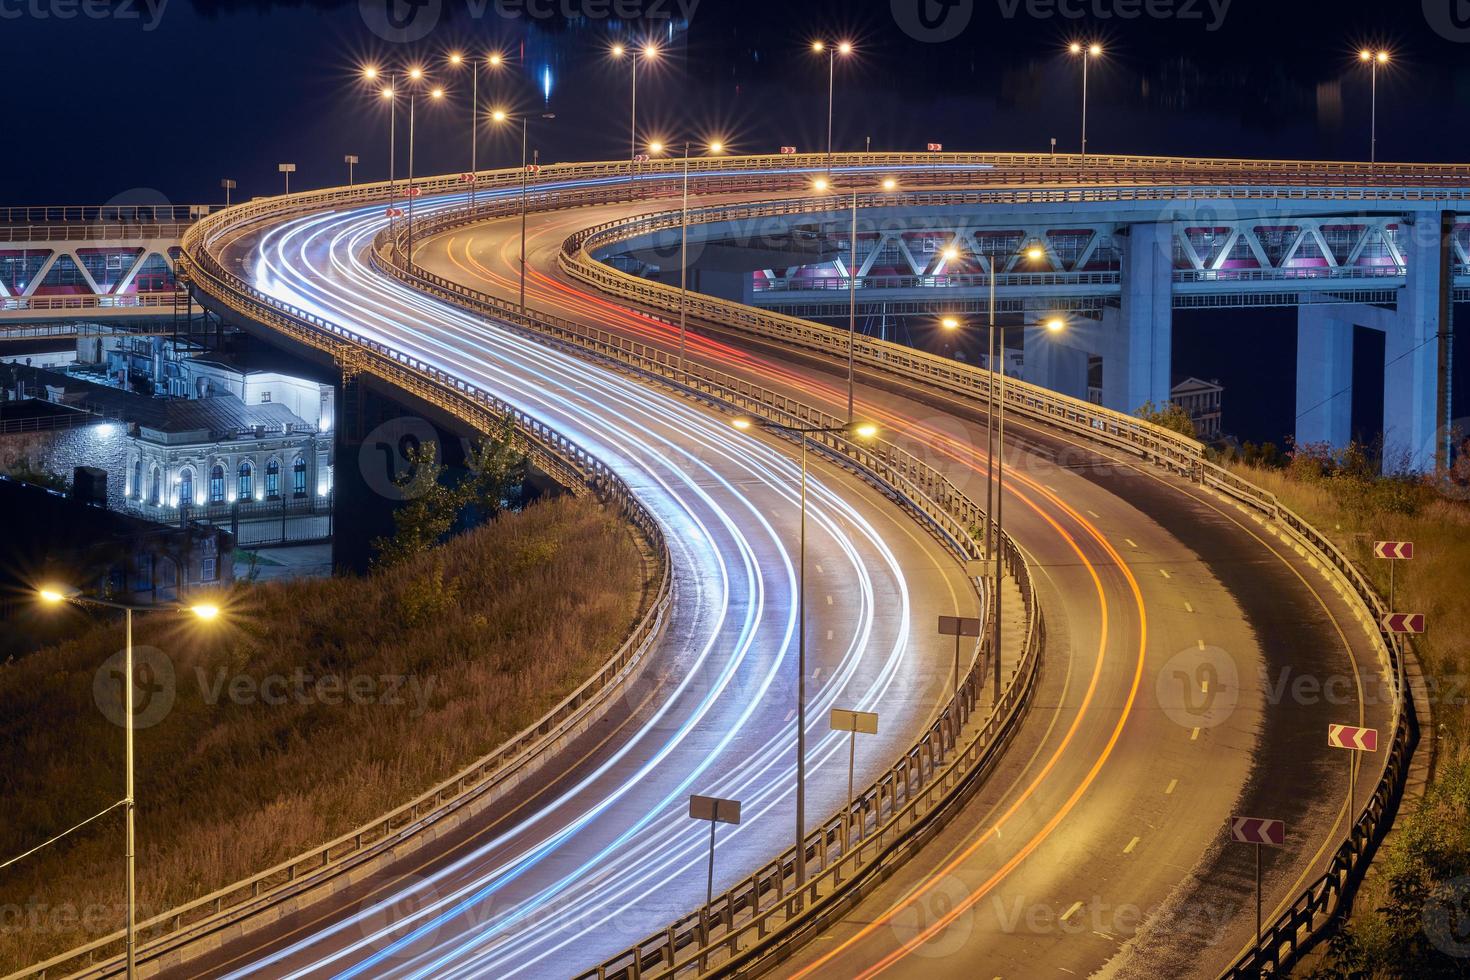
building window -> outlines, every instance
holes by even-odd
[[[225,498],[225,472],[222,464],[216,463],[210,471],[209,490],[209,500],[213,503],[222,503]]]
[[[194,493],[193,486],[194,472],[192,467],[184,467],[180,473],[179,506],[190,506],[194,504]]]
[[[132,496],[139,500],[143,499],[145,491],[143,481],[143,465],[141,459],[134,463],[132,481]]]
[[[260,396],[260,403],[265,404],[271,402],[271,393],[268,391],[263,391]]]
[[[203,581],[214,581],[217,577],[216,558],[204,558],[201,563],[201,577]]]
[[[265,481],[266,497],[273,500],[280,498],[280,462],[276,459],[272,459],[268,462]]]
[[[307,465],[303,457],[298,456],[293,463],[293,495],[297,498],[303,498],[307,496]]]
[[[238,496],[242,501],[251,499],[253,495],[253,466],[248,459],[240,463],[238,470]]]
[[[156,466],[151,469],[150,473],[148,497],[148,503],[155,506],[159,505],[161,492],[161,471]]]

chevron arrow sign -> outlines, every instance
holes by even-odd
[[[1236,842],[1280,847],[1285,844],[1285,827],[1283,821],[1277,820],[1247,817],[1231,817],[1231,830],[1232,840]]]
[[[1333,724],[1328,725],[1328,741],[1330,747],[1369,752],[1376,752],[1378,748],[1378,740],[1379,732],[1375,729]]]
[[[1376,557],[1386,559],[1396,559],[1405,560],[1412,559],[1414,554],[1414,547],[1412,542],[1393,541],[1375,541],[1374,552]]]
[[[1384,616],[1382,622],[1383,628],[1390,633],[1421,634],[1425,632],[1425,615],[1421,613],[1392,613]]]

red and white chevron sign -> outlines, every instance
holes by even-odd
[[[1236,842],[1280,847],[1285,844],[1285,826],[1283,821],[1269,819],[1246,817],[1231,817],[1231,830],[1232,840]]]
[[[1412,559],[1414,555],[1414,547],[1412,542],[1400,541],[1377,541],[1374,546],[1374,552],[1376,557],[1384,559],[1396,559],[1405,560]]]
[[[1383,629],[1392,633],[1415,634],[1423,634],[1425,630],[1425,615],[1421,613],[1392,613],[1384,616],[1382,620]]]
[[[1369,752],[1376,752],[1378,748],[1378,740],[1379,732],[1375,729],[1333,724],[1328,725],[1328,741],[1330,747]]]

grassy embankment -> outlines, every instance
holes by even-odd
[[[173,704],[161,721],[137,732],[138,902],[144,917],[216,889],[358,826],[444,779],[541,715],[594,672],[625,638],[655,586],[656,571],[624,524],[594,503],[565,498],[502,514],[495,522],[370,576],[240,586],[226,613],[213,625],[154,614],[136,617],[136,645],[158,649],[173,668]],[[105,615],[70,641],[0,667],[0,860],[20,853],[122,797],[123,731],[100,711],[92,687],[99,666],[122,646],[121,623]],[[0,975],[123,926],[122,814],[118,809],[73,836],[0,873]],[[297,680],[298,667],[310,678],[342,678],[342,686]]]
[[[1409,540],[1415,543],[1416,557],[1394,569],[1397,610],[1426,613],[1429,632],[1415,641],[1432,704],[1433,718],[1420,723],[1439,730],[1438,756],[1433,780],[1423,800],[1398,815],[1398,832],[1378,855],[1379,871],[1358,894],[1350,926],[1334,939],[1326,965],[1315,972],[1318,977],[1405,977],[1470,976],[1470,935],[1464,931],[1463,909],[1470,907],[1470,780],[1470,560],[1470,507],[1456,490],[1448,495],[1409,479],[1369,478],[1354,464],[1335,466],[1305,455],[1284,469],[1237,466],[1238,472],[1277,495],[1288,506],[1325,533],[1368,574],[1383,596],[1389,593],[1389,562],[1373,557],[1374,540]]]

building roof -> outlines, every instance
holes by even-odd
[[[1191,376],[1173,386],[1170,393],[1177,395],[1197,392],[1214,391],[1223,391],[1223,387],[1217,380],[1207,381]]]

